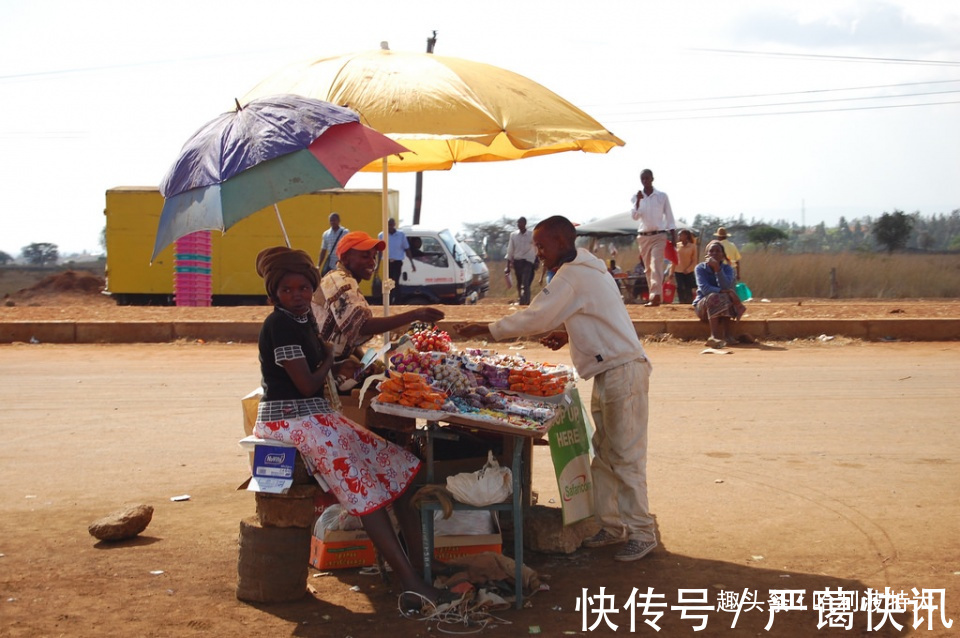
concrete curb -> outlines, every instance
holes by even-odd
[[[212,322],[200,321],[178,322],[66,322],[0,322],[0,343],[32,342],[51,343],[162,343],[180,340],[257,343],[261,322]],[[801,319],[744,320],[737,324],[737,332],[749,334],[758,339],[782,340],[817,337],[821,335],[838,336],[867,340],[934,341],[948,341],[960,339],[960,319],[869,319],[865,320]],[[641,337],[666,334],[682,340],[702,340],[708,336],[706,325],[696,320],[668,320],[658,321],[636,320],[634,326]],[[442,329],[450,330],[456,321],[445,321],[438,324]]]

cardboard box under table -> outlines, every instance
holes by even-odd
[[[364,530],[343,531],[339,530],[323,530],[315,529],[311,541],[309,564],[317,569],[326,570],[360,567],[372,565],[376,562],[376,555],[374,545]]]
[[[466,534],[434,535],[434,543],[433,558],[438,561],[449,562],[464,556],[478,554],[486,552],[502,553],[502,537],[496,512],[490,512],[492,523],[490,533]]]
[[[340,531],[315,528],[311,541],[309,565],[321,570],[329,570],[370,566],[376,563],[376,549],[364,530]],[[434,544],[433,555],[435,560],[447,562],[463,556],[487,552],[502,553],[502,538],[498,522],[494,533],[484,534],[463,534],[436,536]]]

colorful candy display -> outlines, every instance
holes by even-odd
[[[451,340],[448,333],[434,326],[427,326],[421,323],[414,323],[411,329],[408,333],[416,349],[420,352],[449,352],[451,349]]]
[[[403,350],[389,357],[390,367],[389,378],[378,385],[380,403],[467,415],[475,419],[505,422],[517,427],[536,429],[553,418],[556,409],[542,399],[565,393],[576,380],[573,370],[565,366],[528,362],[520,355],[501,355],[487,350],[447,351],[420,351],[408,343]],[[435,342],[424,342],[425,347],[435,347]],[[423,328],[413,334],[425,332]]]
[[[413,372],[391,372],[388,379],[380,383],[378,388],[380,392],[377,400],[383,403],[394,403],[408,407],[413,407],[430,410],[440,410],[447,398],[447,393],[432,388],[425,377]]]

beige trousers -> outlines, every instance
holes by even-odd
[[[630,539],[641,541],[656,540],[654,519],[650,516],[647,494],[646,467],[649,377],[652,369],[649,361],[639,359],[595,376],[591,402],[591,412],[596,431],[592,439],[594,454],[591,468],[594,485],[595,519],[609,533],[620,536],[625,529]]]
[[[659,233],[654,235],[646,236],[638,235],[637,240],[640,257],[643,261],[647,278],[649,293],[651,298],[655,295],[662,298],[662,289],[665,272],[664,264],[665,260],[665,247],[669,236],[665,233]]]

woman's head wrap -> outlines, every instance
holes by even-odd
[[[258,255],[256,261],[256,271],[264,280],[265,288],[268,296],[275,301],[280,280],[287,274],[292,273],[303,275],[309,280],[315,291],[318,287],[320,278],[319,273],[308,253],[282,246],[263,249]]]

